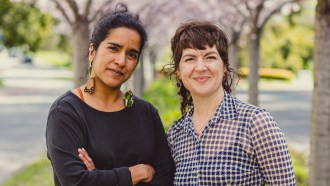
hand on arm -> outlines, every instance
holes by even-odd
[[[155,173],[155,170],[150,165],[146,164],[139,164],[128,168],[130,169],[133,185],[135,185],[141,181],[144,182],[151,182]],[[83,161],[89,171],[91,171],[95,169],[95,166],[92,160],[89,156],[87,151],[83,148],[79,148],[78,150],[79,154],[79,158]]]
[[[91,171],[95,169],[95,166],[92,160],[89,156],[87,152],[84,148],[79,148],[78,150],[79,154],[79,158],[83,161],[89,171]]]

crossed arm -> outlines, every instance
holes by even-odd
[[[131,175],[133,186],[142,181],[147,183],[152,181],[155,171],[153,167],[147,164],[139,164],[128,168],[130,169]],[[93,161],[88,154],[88,152],[83,148],[79,148],[78,150],[79,156],[78,154],[79,157],[84,163],[89,171],[91,171],[95,169],[95,165],[94,165]]]

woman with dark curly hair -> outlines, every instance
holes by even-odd
[[[171,62],[162,69],[171,77],[175,79],[181,98],[181,107],[182,117],[171,126],[167,134],[168,141],[176,167],[174,185],[280,185],[295,185],[295,179],[290,155],[288,151],[288,146],[283,134],[270,114],[265,110],[241,101],[231,95],[231,89],[233,69],[229,67],[228,50],[228,39],[222,28],[215,24],[204,21],[192,20],[180,25],[171,41],[171,48],[173,57]]]

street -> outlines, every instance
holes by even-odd
[[[0,87],[0,185],[7,177],[27,164],[45,155],[45,131],[48,112],[51,104],[59,95],[72,88],[72,82],[60,78],[70,78],[73,74],[66,70],[47,67],[42,67],[31,64],[21,64],[15,61],[9,61],[13,64],[7,65],[5,61],[0,61],[0,78],[5,86]]]

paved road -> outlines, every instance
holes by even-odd
[[[309,90],[265,90],[261,91],[260,98],[260,107],[267,109],[271,114],[281,129],[284,133],[289,144],[290,148],[304,153],[308,156],[310,146],[309,142],[310,138],[311,106],[311,100],[312,92]],[[241,91],[238,95],[242,100],[247,100],[246,91]]]
[[[41,156],[45,156],[45,143],[44,136],[47,116],[50,105],[57,97],[65,91],[71,89],[72,84],[69,80],[58,79],[61,77],[71,77],[72,73],[66,70],[47,67],[43,67],[29,64],[21,64],[17,61],[13,60],[7,61],[1,61],[0,57],[0,77],[3,81],[4,87],[0,88],[0,185],[6,178],[26,164]]]
[[[55,79],[61,77],[71,77],[72,73],[64,70],[34,65],[26,65],[15,62],[8,64],[0,59],[0,79],[2,76],[5,87],[0,88],[0,183],[11,174],[19,169],[27,163],[41,156],[45,156],[45,143],[44,136],[48,111],[51,103],[60,95],[67,90],[72,89],[72,82],[65,80]],[[270,111],[286,136],[291,147],[305,152],[309,152],[309,142],[311,98],[311,80],[300,79],[300,81],[294,83],[286,86],[280,85],[266,85],[264,89],[262,84],[262,90],[260,96],[260,106]],[[238,88],[237,97],[246,101],[246,88]]]

